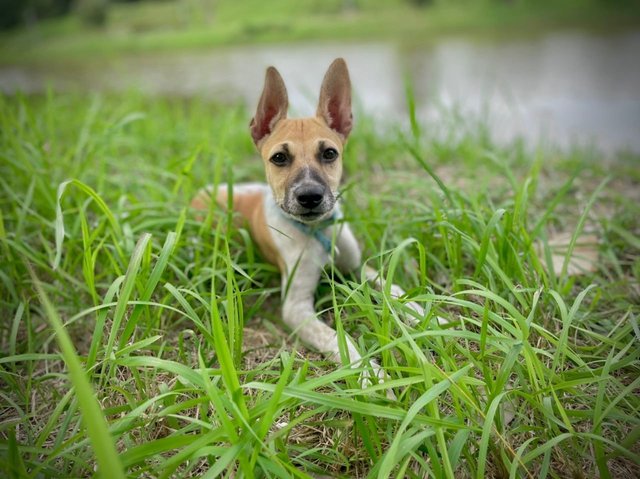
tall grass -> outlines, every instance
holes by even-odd
[[[415,120],[411,131],[382,134],[365,118],[360,120],[347,149],[344,210],[363,246],[367,262],[404,287],[428,312],[415,328],[404,325],[404,303],[370,287],[359,272],[347,277],[328,269],[316,296],[317,309],[344,334],[351,334],[364,354],[378,359],[390,376],[386,384],[360,390],[357,370],[332,365],[296,341],[281,323],[277,272],[261,258],[246,232],[229,227],[228,216],[212,209],[203,221],[196,221],[186,205],[206,182],[260,180],[262,167],[246,132],[246,112],[199,101],[150,100],[134,95],[98,97],[49,94],[43,97],[0,97],[0,225],[1,253],[0,461],[7,477],[117,477],[305,477],[322,474],[332,477],[635,477],[639,472],[638,369],[638,248],[637,157],[602,158],[594,151],[529,151],[521,145],[501,148],[472,128],[455,142],[435,138]],[[598,271],[580,277],[552,273],[549,239],[558,229],[573,234],[573,245],[582,230],[596,232],[601,239]],[[449,319],[452,324],[438,327],[437,316]],[[387,400],[386,388],[393,388],[397,400]]]

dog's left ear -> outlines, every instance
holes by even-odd
[[[339,134],[345,141],[352,128],[353,120],[351,108],[351,84],[346,63],[343,58],[337,58],[330,66],[323,80],[320,93],[320,97],[316,115],[324,119],[328,126]]]

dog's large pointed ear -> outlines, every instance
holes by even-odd
[[[337,58],[330,66],[323,80],[320,93],[320,97],[316,115],[324,119],[328,126],[346,139],[352,128],[353,120],[351,106],[351,84],[346,62],[341,58]]]
[[[264,88],[258,105],[256,113],[250,124],[251,135],[256,146],[268,135],[272,132],[277,122],[287,117],[288,101],[286,88],[283,79],[277,70],[273,67],[269,67],[266,72]]]

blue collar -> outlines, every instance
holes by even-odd
[[[331,255],[332,249],[332,239],[325,234],[324,235],[324,230],[335,223],[342,218],[341,211],[336,207],[331,217],[327,219],[311,225],[296,220],[290,217],[286,216],[287,220],[291,223],[300,231],[306,235],[315,238],[323,247],[327,254]]]

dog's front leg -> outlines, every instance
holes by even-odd
[[[365,275],[367,280],[381,290],[385,289],[385,282],[377,270],[369,266],[365,266]],[[406,295],[404,289],[397,285],[392,283],[390,286],[390,296],[395,299],[398,299]],[[425,312],[421,305],[413,301],[405,302],[405,305],[417,313],[420,318],[424,318]],[[409,315],[405,315],[405,322],[411,326],[416,326],[419,322],[417,319]]]
[[[291,329],[305,344],[322,353],[330,360],[342,364],[337,332],[318,318],[314,306],[314,294],[320,277],[321,271],[319,267],[312,269],[307,263],[306,268],[301,268],[295,271],[293,279],[290,275],[283,274],[282,281],[282,286],[284,294],[283,309],[283,320]],[[362,357],[351,339],[347,335],[346,344],[348,356],[347,360],[354,369],[362,366]],[[367,363],[373,371],[373,376],[382,379],[383,375],[379,365],[372,360]],[[362,387],[368,387],[371,383],[369,371],[365,370],[362,374],[360,380]]]
[[[282,286],[284,294],[283,311],[283,320],[305,344],[326,355],[333,361],[340,362],[340,354],[336,331],[318,318],[314,306],[314,295],[320,276],[320,269],[315,267],[311,271],[310,264],[305,268],[301,268],[294,272],[294,277],[283,273],[282,280]],[[361,356],[349,338],[347,338],[348,361],[357,367]]]
[[[339,270],[343,272],[352,272],[361,266],[361,252],[357,242],[348,224],[345,224],[340,227],[336,240],[337,249],[336,254],[335,263]],[[384,290],[384,281],[381,277],[378,271],[366,265],[365,270],[366,279],[380,290]],[[413,301],[409,301],[404,304],[417,313],[418,318],[424,318],[425,312],[421,305]],[[395,299],[405,296],[406,292],[399,286],[395,284],[390,284],[390,296]],[[414,326],[418,324],[419,320],[409,315],[405,315],[405,320],[409,325]]]

